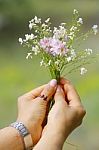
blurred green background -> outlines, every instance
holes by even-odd
[[[44,19],[48,17],[52,17],[51,18],[53,25],[57,26],[61,22],[69,21],[71,18],[73,10],[76,8],[84,19],[85,24],[84,25],[83,30],[87,30],[89,28],[94,24],[99,24],[99,0],[0,0],[0,129],[8,125],[12,122],[16,120],[17,114],[17,98],[24,93],[40,85],[49,81],[50,77],[45,69],[39,67],[39,62],[38,58],[34,57],[33,60],[25,60],[27,50],[24,49],[19,45],[18,40],[19,37],[24,37],[24,34],[29,32],[28,25],[28,21],[32,19],[36,15]],[[67,140],[68,142],[78,146],[78,150],[99,150],[99,141],[98,143],[99,137],[99,64],[98,62],[88,66],[88,73],[83,77],[78,74],[80,73],[74,73],[66,78],[71,80],[76,87],[81,97],[83,103],[87,111],[87,114],[81,127],[77,129],[71,134]],[[84,46],[95,49],[95,53],[99,51],[99,35],[91,37],[87,42],[86,41]],[[76,147],[65,143],[64,150],[76,150]]]

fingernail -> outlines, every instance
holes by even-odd
[[[52,79],[49,84],[51,85],[49,86],[55,87],[57,84],[57,80],[56,79]]]

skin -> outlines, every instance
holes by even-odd
[[[36,146],[35,146],[34,150],[41,150],[39,149],[48,150],[61,150],[65,141],[70,133],[82,123],[82,120],[85,114],[85,110],[82,104],[79,96],[73,85],[68,81],[64,79],[61,79],[60,84],[58,87],[54,97],[55,101],[55,103],[48,116],[48,120],[47,124],[44,129],[43,132],[42,136],[40,140]]]
[[[55,92],[57,84],[55,85],[50,85],[50,83],[44,85],[29,92],[18,98],[18,116],[17,121],[22,122],[26,126],[30,133],[32,137],[33,142],[34,146],[39,140],[42,132],[42,125],[45,118],[47,107],[48,102],[52,96]],[[22,150],[24,149],[24,145],[23,140],[17,130],[12,127],[7,127],[5,128],[0,130],[0,150]],[[45,101],[39,96],[41,95],[43,95],[47,96],[47,100]],[[5,144],[5,140],[6,138],[6,142]]]
[[[36,150],[41,150],[39,149],[48,150],[61,150],[63,146],[64,142],[68,136],[74,129],[80,125],[85,114],[85,111],[82,105],[79,97],[75,89],[72,84],[68,81],[64,79],[61,79],[60,84],[61,85],[54,84],[54,87],[53,85],[49,83],[31,91],[18,98],[18,116],[17,121],[19,121],[23,122],[31,134],[33,142],[35,146],[33,149]],[[24,145],[23,140],[17,130],[11,127],[7,127],[1,130],[0,131],[0,149],[6,150],[22,150],[24,149]],[[53,95],[54,95],[55,103],[48,115],[48,118],[46,126],[44,128],[44,121],[46,117],[47,107],[48,109],[48,103],[52,96]],[[46,100],[43,100],[42,95],[48,96]],[[5,140],[6,138],[6,142],[5,144]]]

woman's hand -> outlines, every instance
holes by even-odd
[[[65,140],[70,133],[77,127],[82,123],[82,120],[85,114],[85,110],[82,104],[79,96],[77,92],[73,86],[70,82],[70,81],[63,79],[61,79],[60,84],[57,89],[56,93],[55,94],[55,103],[48,116],[48,123],[46,128],[51,128],[51,130],[54,134],[55,131],[57,134],[62,134]]]
[[[68,81],[64,79],[61,79],[60,84],[58,87],[54,97],[55,101],[55,103],[50,112],[49,112],[47,125],[45,127],[43,131],[42,137],[38,143],[35,147],[34,149],[37,150],[41,149],[46,150],[61,150],[64,142],[70,133],[77,127],[82,123],[82,120],[85,114],[85,110],[81,103],[80,98],[72,84]]]
[[[44,85],[29,92],[20,97],[19,96],[18,103],[18,116],[17,121],[19,122],[23,122],[23,123],[27,128],[31,134],[32,135],[33,143],[36,144],[40,138],[41,137],[42,129],[42,124],[44,120],[46,113],[47,106],[48,102],[52,96],[55,92],[57,84],[57,81],[54,79],[52,80],[46,85]]]

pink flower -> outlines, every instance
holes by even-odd
[[[51,54],[55,56],[56,55],[65,55],[66,54],[68,50],[64,44],[63,42],[58,39],[52,38],[45,38],[40,40],[40,45],[45,51],[50,53]]]
[[[47,38],[42,39],[40,40],[40,44],[42,48],[46,48],[49,44],[49,39]]]

